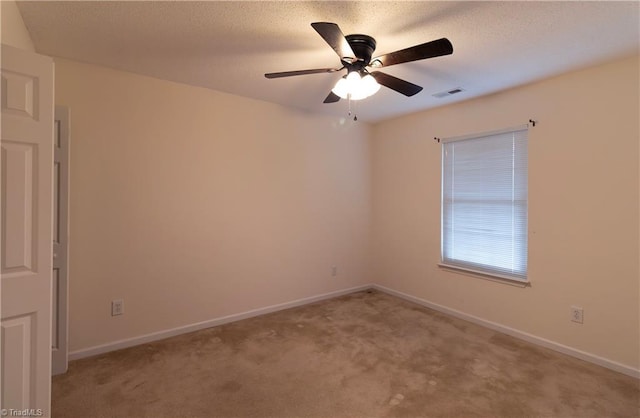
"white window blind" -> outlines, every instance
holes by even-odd
[[[442,148],[442,263],[446,266],[456,267],[520,281],[527,281],[527,240],[528,184],[527,127],[480,135],[476,137],[445,141]]]

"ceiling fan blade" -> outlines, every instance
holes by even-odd
[[[338,55],[341,61],[345,58],[350,58],[349,63],[357,57],[337,24],[326,22],[315,22],[310,24],[320,35],[334,50]]]
[[[383,66],[387,66],[414,61],[441,56],[448,55],[453,53],[453,47],[450,41],[446,38],[442,38],[437,40],[432,41],[397,51],[374,58],[371,62],[371,65],[375,67],[377,60]]]
[[[375,79],[379,84],[387,87],[398,92],[407,96],[412,96],[418,93],[423,89],[422,87],[379,71],[375,71],[370,73]]]
[[[332,92],[330,92],[323,102],[324,103],[334,103],[339,101],[340,99],[340,97]]]
[[[286,77],[302,75],[321,73],[330,73],[338,71],[340,69],[328,68],[322,69],[313,69],[305,70],[291,71],[271,73],[265,73],[265,77],[269,79]]]

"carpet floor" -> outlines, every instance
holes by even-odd
[[[585,362],[425,308],[377,291],[364,291],[341,297],[71,362],[67,373],[53,378],[52,395],[52,413],[55,418],[92,417],[173,417],[549,417],[640,417],[640,380]]]

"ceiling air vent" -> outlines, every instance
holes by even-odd
[[[450,90],[434,94],[432,96],[437,98],[441,98],[445,97],[462,92],[465,90],[460,88],[459,88],[455,88]]]

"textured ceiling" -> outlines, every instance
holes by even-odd
[[[640,3],[636,2],[329,2],[250,2],[246,1],[210,2],[135,2],[91,1],[85,2],[17,2],[38,53],[81,61],[281,104],[307,111],[346,116],[347,101],[330,104],[321,103],[339,77],[341,73],[308,75],[283,79],[265,79],[263,73],[340,66],[337,55],[310,26],[313,21],[337,22],[344,34],[365,33],[377,39],[376,56],[446,36],[455,47],[452,55],[389,67],[385,72],[423,86],[424,91],[409,98],[383,87],[375,96],[356,103],[359,120],[375,121],[494,92],[571,70],[639,52],[640,44]],[[466,91],[439,100],[431,95],[458,87]]]

